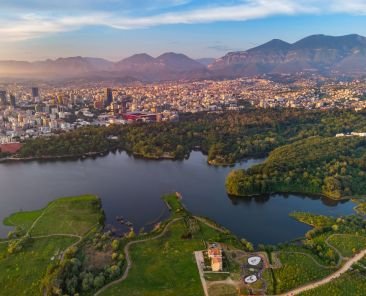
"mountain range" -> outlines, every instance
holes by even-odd
[[[91,78],[103,77],[144,81],[156,81],[186,79],[219,78],[228,78],[269,74],[317,73],[324,75],[366,75],[366,38],[356,34],[336,37],[323,35],[312,35],[291,44],[281,40],[275,39],[257,47],[245,51],[231,52],[220,58],[216,59],[207,58],[196,60],[190,58],[185,55],[176,53],[165,53],[155,58],[145,53],[137,54],[117,62],[112,62],[101,58],[73,57],[33,62],[17,61],[0,61],[0,76],[4,77],[35,78],[47,78],[51,79],[75,77]]]

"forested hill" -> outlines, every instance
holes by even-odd
[[[366,113],[358,113],[350,111],[311,111],[291,109],[249,109],[242,112],[183,114],[179,122],[172,122],[148,124],[142,124],[116,125],[108,127],[88,127],[46,138],[31,139],[25,142],[18,156],[39,158],[46,157],[71,156],[80,156],[92,152],[103,152],[115,149],[120,149],[145,158],[167,158],[182,159],[188,156],[193,149],[199,149],[208,155],[208,161],[215,165],[230,164],[248,157],[264,157],[275,148],[313,136],[322,136],[331,137],[340,132],[366,131]]]
[[[312,137],[276,149],[271,153],[265,163],[254,167],[247,171],[239,170],[231,172],[226,181],[227,192],[232,195],[241,196],[247,196],[272,193],[274,192],[305,193],[319,194],[336,199],[353,195],[366,195],[366,139],[361,137],[326,138],[322,137]]]

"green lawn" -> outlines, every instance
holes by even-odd
[[[48,204],[46,208],[40,210],[28,212],[19,212],[11,215],[4,220],[4,224],[10,226],[18,226],[24,230],[28,230],[37,218],[41,217],[34,226],[30,233],[33,236],[53,234],[68,234],[79,235],[81,236],[102,220],[103,214],[100,205],[100,201],[96,196],[90,195],[82,195],[84,196],[72,197],[67,197],[58,199]]]
[[[279,256],[282,264],[281,268],[273,270],[276,281],[276,293],[285,292],[302,285],[318,279],[324,278],[332,272],[332,269],[323,268],[315,264],[314,261],[305,255],[301,254],[285,253],[280,253]]]
[[[1,260],[7,256],[7,244],[1,244],[0,242],[0,260]]]
[[[343,296],[364,296],[366,289],[366,276],[357,271],[352,271],[354,272],[349,272],[343,275],[339,278],[327,284],[312,290],[308,291],[299,295],[303,296],[316,296],[320,295]]]
[[[205,248],[203,242],[199,239],[181,239],[181,235],[186,232],[186,226],[183,220],[179,220],[171,225],[169,230],[163,238],[138,244],[131,247],[131,255],[133,263],[127,279],[123,282],[112,287],[101,295],[121,295],[128,296],[132,295],[151,296],[175,296],[178,291],[186,296],[198,296],[203,295],[202,287],[200,281],[197,267],[194,258],[193,251]]]
[[[231,274],[221,273],[206,273],[204,276],[206,280],[211,281],[219,281],[226,280],[230,275]]]
[[[42,218],[37,223],[31,232],[32,236],[52,234],[58,233],[63,234],[83,235],[95,225],[101,221],[102,217],[102,213],[99,199],[92,195],[84,195],[84,196],[64,198],[58,199],[50,203],[44,211]]]
[[[163,199],[166,204],[171,208],[171,212],[173,216],[174,215],[183,211],[185,211],[185,210],[180,200],[175,193],[171,193],[173,194],[168,194],[163,196]]]
[[[237,290],[234,286],[230,285],[221,284],[217,284],[210,287],[208,291],[210,296],[236,296],[238,295],[238,291]]]
[[[23,250],[16,254],[10,255],[6,255],[6,250],[4,246],[0,246],[0,279],[1,295],[41,295],[39,286],[42,278],[47,270],[48,265],[52,262],[51,259],[57,253],[66,249],[70,245],[77,241],[77,238],[63,237],[55,237],[51,238],[36,239],[26,244]]]
[[[263,279],[264,279],[267,284],[267,288],[266,293],[268,295],[273,295],[274,293],[274,289],[275,289],[272,276],[272,270],[270,269],[265,269],[263,273],[262,274]]]
[[[103,215],[100,205],[100,201],[97,197],[90,195],[76,197],[62,198],[54,201],[47,205],[45,209],[29,212],[22,212],[16,213],[6,218],[4,222],[8,225],[14,226],[30,232],[31,238],[25,241],[20,250],[15,251],[15,253],[8,253],[8,243],[0,243],[0,295],[42,295],[40,288],[40,284],[46,273],[47,268],[54,262],[58,262],[61,258],[60,253],[79,240],[77,237],[66,236],[71,234],[83,236],[87,232],[94,226],[100,225],[102,221]],[[64,234],[64,236],[51,236],[54,234]],[[36,237],[48,235],[50,237]]]
[[[343,234],[345,235],[335,235],[331,237],[328,241],[331,245],[335,247],[340,251],[342,255],[347,257],[351,257],[356,253],[366,248],[366,237],[362,236]]]
[[[21,212],[15,213],[4,219],[3,224],[9,226],[17,226],[23,230],[28,230],[35,220],[42,214],[43,210],[37,210],[35,211],[25,212]]]

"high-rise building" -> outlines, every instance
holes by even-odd
[[[16,107],[16,97],[12,94],[10,94],[10,104],[12,107]]]
[[[32,87],[32,97],[34,98],[39,97],[39,88],[37,87]]]
[[[57,103],[60,105],[62,105],[64,102],[63,96],[62,95],[58,95],[57,98]]]
[[[0,90],[0,103],[1,105],[5,105],[6,103],[6,91]]]
[[[112,89],[110,88],[106,88],[105,93],[105,105],[108,106],[113,102],[113,96]]]
[[[121,105],[121,111],[122,113],[126,113],[127,111],[127,100],[125,99],[123,99]]]

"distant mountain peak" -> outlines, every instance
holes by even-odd
[[[174,71],[183,72],[206,69],[205,68],[205,66],[198,62],[181,53],[168,52],[163,54],[156,58],[156,60],[163,64],[168,68]]]
[[[260,51],[271,51],[278,50],[287,51],[291,46],[291,44],[280,39],[272,39],[272,40],[264,44],[248,50],[247,52]]]
[[[281,40],[275,39],[257,47],[244,51],[230,53],[219,59],[209,66],[209,69],[217,72],[222,76],[249,76],[275,73],[286,74],[309,72],[316,72],[324,74],[355,74],[366,73],[366,38],[355,34],[340,36],[329,36],[321,34],[309,36],[291,44]]]
[[[351,48],[359,46],[366,46],[366,38],[356,34],[353,34],[341,36],[330,36],[322,34],[318,34],[316,35],[312,35],[304,38],[298,41],[291,46],[295,49],[300,48],[330,48],[334,49],[345,48]]]
[[[145,53],[138,53],[140,54],[135,54],[129,57],[122,60],[121,62],[139,62],[144,63],[149,62],[153,62],[156,60],[153,57]]]
[[[245,51],[230,52],[218,59],[204,59],[194,60],[181,53],[167,52],[155,58],[145,53],[136,54],[116,63],[98,58],[75,56],[35,62],[9,61],[0,61],[0,76],[5,77],[16,77],[20,78],[31,77],[40,77],[48,79],[67,77],[132,77],[142,81],[159,81],[168,80],[214,78],[229,78],[269,74],[319,73],[325,75],[351,75],[358,76],[366,74],[366,38],[356,34],[341,36],[329,36],[321,34],[306,37],[292,44],[279,39],[274,39],[264,44]]]
[[[171,52],[167,52],[162,54],[156,58],[157,60],[170,58],[175,59],[173,58],[187,59],[192,60],[187,56],[186,55],[179,53]]]

